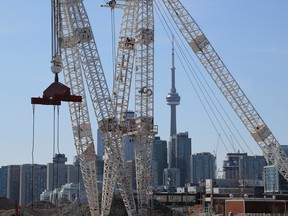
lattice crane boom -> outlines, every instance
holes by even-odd
[[[151,178],[151,164],[152,144],[155,132],[153,119],[154,97],[154,28],[153,1],[137,0],[139,1],[125,1],[119,38],[114,77],[113,88],[113,98],[114,106],[118,121],[121,126],[123,136],[129,135],[134,141],[135,146],[136,176],[138,207],[138,215],[147,215],[147,211],[149,203],[149,189]],[[135,114],[134,119],[125,119],[125,114],[128,110],[132,75],[133,70],[135,73]],[[116,7],[111,2],[112,7]]]
[[[151,169],[152,145],[155,133],[154,128],[154,21],[153,0],[137,0],[138,8],[137,7],[136,29],[136,45],[135,68],[135,121],[137,133],[134,135],[135,139],[136,181],[137,187],[138,209],[139,215],[147,215],[147,210],[149,206],[149,188],[152,178]]]
[[[153,5],[153,1],[145,1],[140,0],[136,1],[125,1],[119,38],[114,77],[113,88],[113,97],[114,105],[119,123],[122,125],[122,136],[128,135],[132,137],[135,145],[136,177],[138,206],[138,215],[147,215],[147,210],[149,203],[148,193],[151,179],[151,164],[152,144],[154,136],[153,112],[154,100],[154,28]],[[134,119],[125,119],[125,114],[128,110],[132,75],[133,70],[135,73],[135,115]]]
[[[286,180],[288,180],[288,165],[287,156],[277,140],[244,93],[232,75],[222,61],[211,44],[195,21],[179,0],[162,0],[178,28],[186,40],[189,45],[214,81],[227,100],[260,147],[263,152],[265,157],[276,167]]]
[[[128,111],[128,107],[129,103],[131,86],[135,55],[135,46],[136,28],[135,24],[136,20],[137,4],[136,6],[137,1],[132,1],[128,0],[124,1],[122,19],[120,29],[116,59],[116,63],[115,67],[113,83],[113,98],[114,106],[117,117],[120,122],[119,123],[123,122],[125,113]]]
[[[76,70],[83,71],[98,124],[100,130],[104,141],[105,147],[104,174],[103,180],[102,205],[100,214],[98,205],[95,196],[97,184],[96,173],[94,170],[94,176],[87,176],[85,188],[92,186],[94,191],[86,190],[87,196],[91,198],[89,202],[92,215],[105,215],[109,215],[117,176],[118,180],[118,185],[126,208],[129,216],[136,215],[136,210],[135,203],[130,183],[131,179],[127,176],[125,156],[123,150],[120,130],[114,111],[113,105],[100,60],[100,59],[87,14],[84,7],[82,0],[62,0],[66,17],[66,24],[70,26],[71,32],[65,31],[68,34],[60,40],[67,42],[62,44],[63,55],[67,55],[67,48],[71,48],[75,51],[74,56],[70,59],[64,56],[67,65],[73,64],[79,60],[82,67],[67,67],[67,73],[65,73],[65,79],[76,92],[83,88],[83,83],[71,79],[71,74]],[[83,159],[87,155],[91,157],[89,162],[95,164],[95,152],[94,147],[89,146],[83,154]],[[79,127],[79,119],[83,119],[88,113],[83,113],[83,110],[79,110],[79,116],[72,117],[72,126]],[[77,113],[77,107],[72,104],[69,111],[73,114]],[[82,127],[89,135],[90,125],[80,125],[80,129]],[[79,139],[79,134],[74,133],[75,140]],[[79,148],[83,148],[83,144],[78,141]],[[80,167],[88,168],[87,163]],[[65,47],[65,43],[70,45]],[[87,138],[87,134],[83,135]],[[90,182],[94,182],[91,186]]]
[[[74,141],[80,166],[85,189],[90,210],[92,215],[100,215],[98,196],[97,177],[96,162],[94,144],[94,140],[92,134],[88,108],[84,84],[84,80],[81,68],[82,66],[79,57],[77,46],[77,38],[74,36],[72,26],[71,27],[66,4],[61,4],[62,19],[61,28],[61,47],[63,67],[64,78],[66,85],[68,85],[73,93],[82,96],[82,103],[69,103],[69,107],[72,126],[73,129]]]

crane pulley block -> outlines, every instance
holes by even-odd
[[[61,101],[74,102],[82,102],[82,96],[72,95],[71,96],[70,89],[70,88],[63,84],[59,82],[58,83],[58,78],[55,78],[55,82],[52,83],[43,93],[43,97],[36,97],[38,98],[32,97],[31,100],[31,104],[51,105],[61,105]],[[59,77],[57,76],[59,75],[55,74],[56,77]]]

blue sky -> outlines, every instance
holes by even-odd
[[[288,2],[284,0],[275,1],[261,0],[250,1],[246,0],[238,1],[220,0],[216,1],[200,0],[185,0],[183,3],[196,21],[259,113],[281,144],[288,144],[287,124],[288,120],[288,87],[287,83],[288,77],[287,69],[288,55],[288,12]],[[30,97],[41,96],[43,91],[53,80],[53,75],[50,70],[51,51],[50,32],[50,1],[46,0],[38,1],[34,0],[18,1],[16,6],[15,1],[2,0],[0,4],[0,50],[1,72],[0,86],[1,90],[0,125],[0,165],[31,163],[32,135],[32,107],[30,103]],[[192,141],[192,153],[205,152],[216,152],[219,167],[227,152],[224,145],[218,141],[219,135],[213,127],[190,83],[178,57],[176,59],[176,83],[177,91],[181,97],[181,103],[177,108],[177,127],[178,133],[188,131]],[[169,136],[170,109],[166,104],[165,98],[170,89],[171,44],[157,15],[155,13],[155,122],[158,126],[160,138],[168,140]],[[88,12],[108,84],[112,85],[112,75],[110,9],[99,7],[104,1],[85,0],[84,3]],[[35,121],[35,163],[46,163],[52,161],[53,108],[49,106],[36,106]],[[60,152],[66,154],[69,162],[72,162],[72,157],[76,152],[73,142],[72,132],[67,104],[63,104],[60,108]],[[205,70],[198,64],[201,72],[221,102],[224,108],[229,115],[254,154],[261,154],[260,149],[229,106]],[[229,141],[225,141],[229,151],[244,149],[248,151],[247,147],[240,141],[241,148],[228,132]],[[116,10],[116,22],[119,26],[120,10]],[[94,138],[96,141],[96,122],[94,122]],[[91,119],[95,121],[95,115],[91,112]],[[63,81],[62,73],[59,81]]]

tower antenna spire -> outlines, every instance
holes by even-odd
[[[176,91],[175,76],[175,69],[176,71],[175,64],[174,44],[174,35],[172,35],[172,56],[171,75],[171,89],[166,98],[167,106],[168,104],[171,108],[170,121],[170,138],[169,147],[168,152],[169,150],[169,159],[168,165],[169,163],[169,168],[175,167],[176,166],[176,162],[174,157],[172,157],[172,153],[175,152],[173,148],[175,148],[175,140],[177,133],[176,114],[176,106],[180,104],[180,97]]]

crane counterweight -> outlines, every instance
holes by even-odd
[[[42,98],[38,97],[32,97],[31,100],[31,104],[51,105],[61,105],[61,101],[72,102],[82,102],[82,97],[80,96],[75,95],[71,95],[70,90],[70,88],[60,82],[58,82],[58,74],[55,74],[55,82],[54,82],[43,92],[43,96]]]

